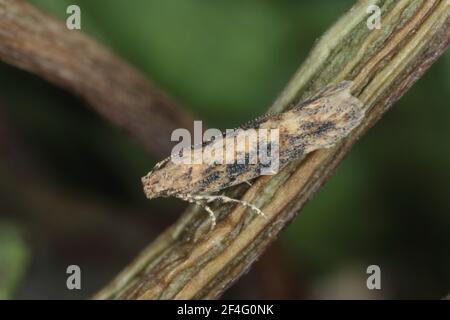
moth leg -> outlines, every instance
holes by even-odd
[[[190,195],[177,195],[176,197],[180,198],[182,200],[186,201],[190,203],[194,203],[199,206],[205,209],[209,215],[211,221],[211,225],[210,230],[212,230],[215,228],[217,219],[216,218],[214,211],[204,202],[199,201],[199,200],[194,197]]]
[[[249,185],[251,188],[252,184],[248,181],[245,181],[245,183]]]
[[[205,200],[207,203],[215,201],[220,201],[224,203],[228,203],[232,202],[233,203],[237,203],[243,206],[252,210],[262,217],[266,218],[265,214],[257,207],[249,203],[244,201],[231,198],[223,195],[215,196],[208,195],[206,196],[193,196],[194,199],[199,200]]]
[[[207,205],[204,203],[198,202],[194,202],[198,205],[202,207],[208,212],[211,222],[210,230],[213,230],[215,228],[216,224],[216,219],[215,214],[211,208]]]

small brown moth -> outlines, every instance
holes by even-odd
[[[260,215],[264,215],[260,209],[249,203],[221,195],[210,195],[232,186],[247,182],[263,174],[263,170],[267,168],[267,163],[253,162],[247,160],[261,152],[260,147],[277,151],[279,169],[283,168],[287,163],[313,151],[319,149],[331,147],[351,132],[363,120],[364,112],[361,101],[351,95],[350,90],[352,82],[344,81],[334,85],[330,85],[321,90],[316,94],[283,113],[265,115],[239,128],[231,135],[225,135],[221,138],[183,150],[179,153],[189,160],[196,156],[203,156],[203,162],[199,164],[185,163],[173,163],[171,156],[157,164],[142,180],[147,198],[166,197],[172,196],[202,206],[210,215],[213,229],[216,222],[214,212],[207,204],[216,201],[224,203],[235,202],[253,210]],[[260,133],[265,130],[278,130],[279,134],[278,140],[266,142],[263,146],[254,144],[245,139],[251,133]],[[238,150],[226,147],[231,143],[243,137],[245,149]],[[243,159],[248,161],[227,161],[235,158]],[[205,156],[205,149],[214,150]]]

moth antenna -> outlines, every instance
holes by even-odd
[[[169,161],[170,161],[170,157],[167,158],[157,163],[152,170],[152,173],[155,169],[156,170],[160,168],[164,165]]]

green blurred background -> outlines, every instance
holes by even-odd
[[[450,57],[447,52],[426,74],[356,146],[329,182],[316,196],[251,271],[226,293],[227,298],[441,298],[450,293],[450,144],[450,134]],[[152,159],[128,137],[87,108],[78,98],[31,75],[4,64],[0,66],[0,298],[63,298],[68,299],[87,298],[104,285],[180,214],[185,204],[173,199],[146,201],[141,188],[140,179],[158,159]],[[32,0],[34,4],[63,19],[68,4],[79,4],[82,11],[82,30],[109,47],[140,70],[211,126],[222,129],[235,127],[263,113],[277,96],[304,59],[318,37],[343,13],[351,7],[353,0],[288,1],[135,0],[131,1],[109,0]],[[369,291],[366,287],[366,268],[373,264],[380,265],[382,273],[382,291]],[[80,265],[82,272],[82,290],[69,291],[66,287],[66,267],[72,264]]]

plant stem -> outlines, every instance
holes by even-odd
[[[274,176],[260,177],[251,187],[239,186],[229,191],[232,196],[254,204],[262,209],[268,218],[264,220],[239,206],[222,206],[214,210],[218,213],[218,223],[215,229],[208,233],[209,224],[208,215],[196,207],[190,207],[176,223],[164,232],[152,243],[121,273],[106,287],[94,297],[98,299],[216,299],[242,275],[275,239],[332,174],[337,166],[355,143],[423,74],[445,50],[450,40],[450,2],[446,0],[380,0],[376,1],[358,1],[350,11],[340,18],[320,40],[312,51],[309,57],[290,82],[270,110],[280,112],[326,85],[344,80],[353,80],[353,92],[365,105],[366,115],[361,125],[346,138],[333,148],[314,152],[290,165]],[[365,22],[369,15],[366,11],[369,4],[377,4],[382,10],[382,29],[369,30]]]

